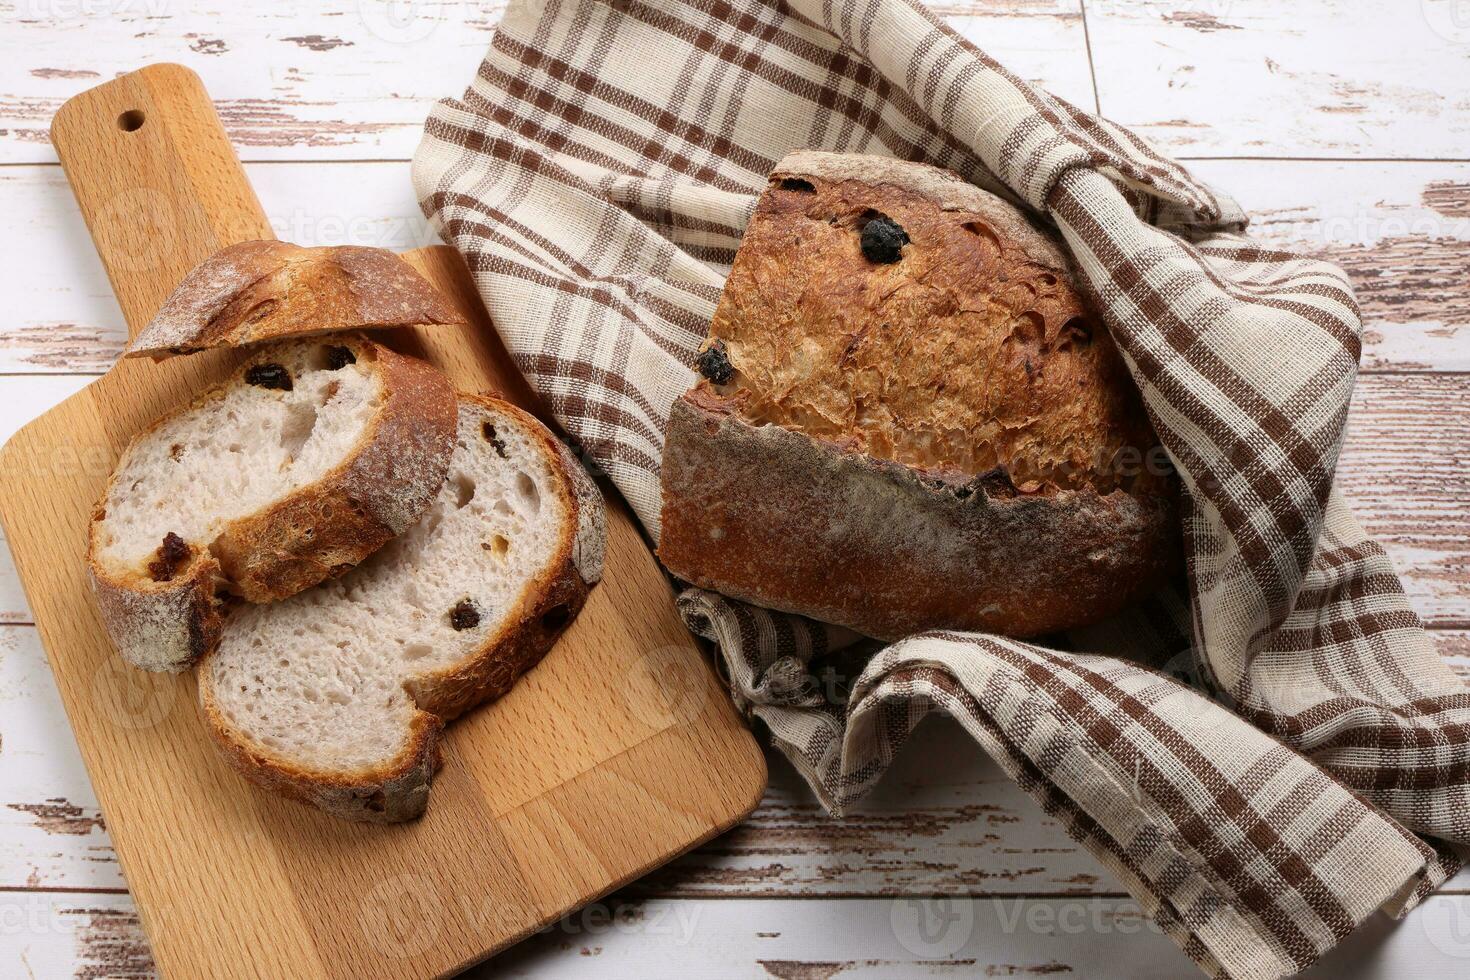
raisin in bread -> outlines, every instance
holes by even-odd
[[[411,819],[424,811],[444,723],[476,705],[498,697],[541,658],[579,610],[600,576],[605,535],[602,499],[596,487],[562,445],[530,415],[496,398],[461,396],[455,456],[437,497],[420,523],[341,578],[278,604],[244,608],[233,616],[217,649],[199,667],[201,700],[212,733],[227,759],[251,781],[343,818],[381,822]]]
[[[200,263],[177,286],[154,317],[127,349],[126,356],[162,357],[220,347],[238,347],[256,343],[350,330],[466,323],[462,315],[433,286],[397,254],[381,249],[356,246],[305,247],[278,240],[246,241],[226,247]]]
[[[882,158],[800,151],[778,164],[745,234],[697,365],[704,377],[673,406],[662,468],[663,504],[659,556],[673,573],[691,582],[755,603],[841,624],[884,640],[939,626],[1027,636],[1068,628],[1107,616],[1181,567],[1174,478],[1122,358],[1081,294],[1058,245],[1015,207],[943,170]]]
[[[453,387],[438,369],[350,333],[322,341],[299,341],[261,348],[219,385],[149,426],[125,450],[96,509],[89,531],[88,565],[105,628],[126,660],[146,670],[182,671],[216,644],[231,598],[257,603],[285,598],[349,568],[413,525],[440,489],[454,447],[456,404]]]

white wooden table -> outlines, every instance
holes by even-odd
[[[1470,669],[1470,183],[1470,0],[963,0],[935,5],[981,47],[1064,97],[1134,127],[1245,203],[1262,238],[1332,256],[1353,273],[1367,322],[1364,365],[1341,476],[1364,522],[1390,550],[1444,653]],[[476,67],[501,3],[354,0],[260,4],[217,0],[0,0],[0,255],[6,314],[0,321],[0,439],[107,368],[124,343],[123,323],[46,136],[52,114],[70,94],[151,61],[184,61],[203,76],[280,237],[307,244],[355,243],[402,249],[432,243],[412,196],[407,165],[432,98],[459,92]],[[844,823],[829,822],[791,769],[773,758],[770,793],[747,825],[482,967],[483,975],[810,978],[918,975],[1180,977],[1194,968],[1147,924],[1117,883],[955,731],[938,722],[917,737],[875,798]],[[0,977],[151,977],[150,957],[6,551],[0,547]],[[1322,976],[1429,977],[1470,975],[1470,875],[1462,875],[1400,926],[1374,920],[1316,971]]]

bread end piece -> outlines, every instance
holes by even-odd
[[[744,234],[697,365],[703,378],[673,406],[662,467],[663,512],[659,555],[673,573],[700,586],[892,640],[928,628],[977,629],[1024,637],[1069,628],[1106,616],[1180,569],[1176,482],[1126,364],[1086,298],[1056,237],[1012,204],[941,169],[888,158],[800,150],[778,163]]]
[[[239,347],[276,340],[353,330],[432,325],[464,325],[467,321],[440,292],[398,255],[382,249],[355,246],[307,247],[271,240],[232,244],[204,261],[185,276],[154,317],[124,352],[127,357],[149,356],[156,359],[221,347]]]

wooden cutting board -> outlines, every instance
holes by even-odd
[[[170,977],[401,977],[438,975],[465,967],[735,824],[754,808],[766,781],[763,757],[674,611],[672,592],[627,512],[610,494],[609,544],[604,580],[554,651],[503,700],[452,725],[428,813],[417,823],[388,827],[347,824],[265,794],[243,782],[217,758],[198,716],[193,679],[145,674],[122,665],[103,633],[82,567],[88,516],[120,451],[136,431],[230,369],[239,355],[223,352],[163,362],[122,360],[108,374],[20,431],[0,453],[0,516],[70,720],[159,968]],[[189,268],[225,244],[273,235],[197,76],[179,65],[155,65],[87,91],[63,105],[51,134],[129,325],[135,334]],[[387,342],[430,359],[467,391],[493,390],[535,410],[533,397],[497,340],[458,253],[440,246],[411,252],[408,259],[458,302],[475,327],[393,332]]]

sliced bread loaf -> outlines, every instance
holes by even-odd
[[[180,283],[126,351],[126,356],[161,357],[219,347],[230,347],[348,330],[466,323],[454,306],[400,256],[382,249],[355,246],[305,247],[281,241],[246,241],[225,248],[201,262]]]
[[[454,445],[456,409],[453,387],[438,369],[350,333],[324,342],[298,341],[262,348],[225,381],[141,432],[125,451],[95,511],[89,534],[88,564],[105,627],[126,660],[147,670],[182,671],[217,642],[229,598],[265,603],[287,597],[349,568],[413,525],[442,485]]]
[[[278,604],[243,608],[232,618],[217,649],[205,659],[199,672],[202,704],[212,733],[231,764],[259,785],[341,817],[382,822],[414,818],[424,811],[444,721],[500,695],[541,658],[578,611],[600,574],[605,533],[602,496],[559,441],[530,416],[499,399],[461,395],[455,456],[436,499],[420,523],[343,577]]]

